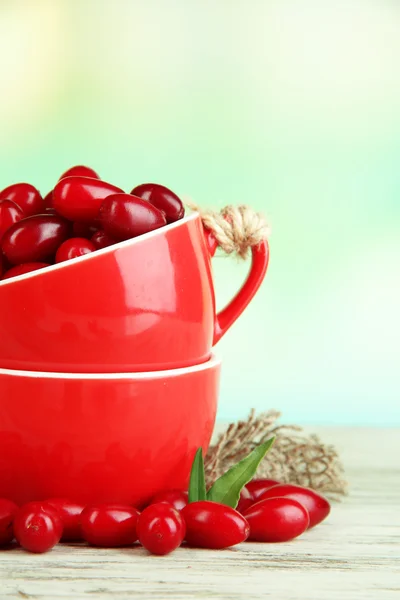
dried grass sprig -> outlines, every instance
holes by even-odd
[[[210,447],[205,459],[205,466],[207,485],[209,486],[230,467],[249,453],[259,444],[264,442],[273,435],[277,436],[274,445],[260,465],[256,476],[276,479],[285,483],[291,483],[310,487],[333,499],[337,500],[347,493],[347,484],[343,476],[344,470],[336,450],[333,446],[322,443],[317,435],[304,433],[301,427],[292,425],[277,425],[276,422],[280,416],[279,411],[272,410],[257,415],[253,409],[247,420],[231,424],[219,437],[216,443]]]

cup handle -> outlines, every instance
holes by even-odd
[[[249,273],[244,283],[238,292],[227,306],[216,315],[214,329],[213,347],[217,343],[242,313],[248,305],[258,290],[266,274],[269,261],[269,246],[267,240],[263,240],[257,245],[252,247],[252,259]],[[206,230],[207,245],[211,256],[213,256],[218,245],[212,232]]]

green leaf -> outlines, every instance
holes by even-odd
[[[221,503],[236,508],[239,500],[241,490],[254,476],[261,461],[270,449],[276,437],[272,437],[264,443],[255,448],[249,455],[233,466],[216,481],[207,493],[207,500]]]
[[[189,487],[188,498],[189,503],[193,502],[206,500],[206,491],[205,478],[203,456],[202,452],[202,448],[199,448],[196,453],[193,462],[191,471]]]

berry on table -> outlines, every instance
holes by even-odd
[[[155,504],[161,502],[167,502],[172,505],[175,509],[179,511],[183,509],[188,503],[188,494],[186,491],[178,490],[168,490],[157,493],[151,500],[151,504]]]
[[[89,505],[81,512],[81,528],[83,539],[93,546],[108,547],[121,547],[133,544],[137,539],[137,524],[140,512],[138,510],[128,505],[111,504],[102,504],[100,505]]]
[[[20,545],[25,549],[31,552],[38,553],[42,553],[48,551],[60,541],[62,534],[62,520],[57,510],[43,502],[30,502],[19,509],[15,515],[14,520],[14,531],[15,537]]]
[[[74,541],[74,542],[82,540],[82,534],[80,521],[82,512],[86,506],[78,502],[74,502],[65,498],[51,498],[45,501],[46,503],[54,508],[59,512],[63,525],[63,531],[61,541],[68,542]]]
[[[262,542],[285,542],[296,538],[307,530],[309,523],[309,519],[308,512],[300,502],[286,497],[277,497],[259,501],[254,504],[244,512],[244,516],[248,522],[250,527],[250,534],[248,540]]]
[[[171,552],[180,546],[185,536],[186,527],[180,512],[167,502],[160,502],[149,506],[140,515],[137,528],[139,541],[150,553],[158,555],[165,555]]]
[[[236,509],[239,513],[243,514],[245,510],[251,506],[254,502],[254,501],[253,497],[245,486],[241,491],[239,501],[236,507]]]
[[[250,493],[252,497],[254,502],[266,491],[270,488],[276,485],[280,484],[280,482],[276,480],[272,479],[254,479],[247,483],[245,487]]]
[[[200,501],[190,503],[183,509],[182,514],[186,524],[186,541],[191,546],[212,549],[221,549],[230,547],[245,541],[249,535],[250,529],[246,519],[236,510],[226,505],[209,501]]]

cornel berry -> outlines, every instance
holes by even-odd
[[[168,223],[174,222],[180,219],[184,216],[184,209],[183,204],[176,194],[164,186],[152,183],[148,183],[137,186],[131,191],[131,195],[139,197],[153,205],[164,213]]]
[[[88,167],[82,165],[78,165],[71,168],[66,171],[60,176],[59,180],[72,176],[80,176],[98,179],[100,179],[99,175],[92,169]]]
[[[93,546],[106,547],[121,547],[133,544],[137,539],[137,525],[139,517],[139,513],[134,507],[116,504],[112,505],[103,504],[87,506],[83,511],[80,518],[82,538]]]
[[[46,503],[58,511],[63,524],[62,541],[74,542],[83,540],[82,533],[80,519],[81,521],[81,514],[85,507],[82,503],[72,501],[65,498],[52,498],[46,501]]]
[[[246,487],[244,487],[241,492],[238,504],[235,509],[242,514],[243,514],[245,510],[251,506],[254,502],[254,500],[252,496]]]
[[[175,509],[179,511],[183,509],[188,503],[188,493],[184,491],[180,490],[166,490],[155,495],[152,499],[151,504],[162,502],[166,502],[172,505]]]
[[[282,483],[277,480],[271,479],[255,479],[247,483],[245,487],[250,494],[254,502],[266,491],[270,488],[276,485]]]
[[[60,180],[55,187],[53,191],[53,206],[59,214],[67,219],[74,221],[93,222],[98,216],[99,210],[103,200],[112,194],[122,192],[121,189],[113,185],[102,181],[98,179],[79,176],[71,176]]]
[[[84,238],[70,238],[62,243],[59,247],[56,254],[55,261],[57,263],[76,258],[95,252],[96,248],[92,242]]]
[[[7,187],[0,192],[0,200],[9,200],[14,202],[22,211],[25,217],[41,213],[44,207],[44,202],[38,190],[33,186],[27,183],[17,183]]]
[[[117,242],[103,231],[99,230],[94,233],[90,239],[93,244],[97,250],[110,246],[116,243]]]
[[[70,223],[61,217],[50,215],[36,215],[24,219],[16,223],[4,233],[2,240],[1,247],[5,256],[11,264],[17,265],[29,262],[48,262],[48,260],[54,258],[56,252],[59,247],[70,235]]]
[[[285,542],[294,539],[306,531],[309,525],[309,516],[307,511],[301,503],[290,498],[277,497],[259,501],[254,504],[244,512],[244,516],[250,527],[250,534],[248,539],[252,541],[265,542]]]
[[[90,223],[80,222],[75,222],[73,225],[73,234],[75,237],[84,238],[90,239],[98,230],[98,226]]]
[[[186,524],[186,541],[191,546],[212,549],[220,549],[227,548],[245,541],[250,533],[250,528],[248,523],[244,517],[236,510],[223,504],[207,501],[201,501],[188,504],[181,512]]]
[[[48,551],[60,541],[63,529],[61,517],[57,510],[44,502],[31,502],[20,508],[15,515],[13,524],[15,537],[21,546],[30,552],[41,553]]]
[[[115,194],[109,196],[102,202],[99,213],[101,225],[105,233],[117,240],[121,241],[138,236],[166,225],[165,214],[148,202],[137,197],[127,194]]]
[[[180,546],[185,536],[186,528],[186,524],[179,511],[167,502],[158,502],[147,507],[139,517],[137,529],[139,541],[147,550],[153,554],[160,555],[168,554]]]
[[[20,207],[10,200],[0,200],[0,243],[5,232],[13,225],[24,218],[24,214]]]

